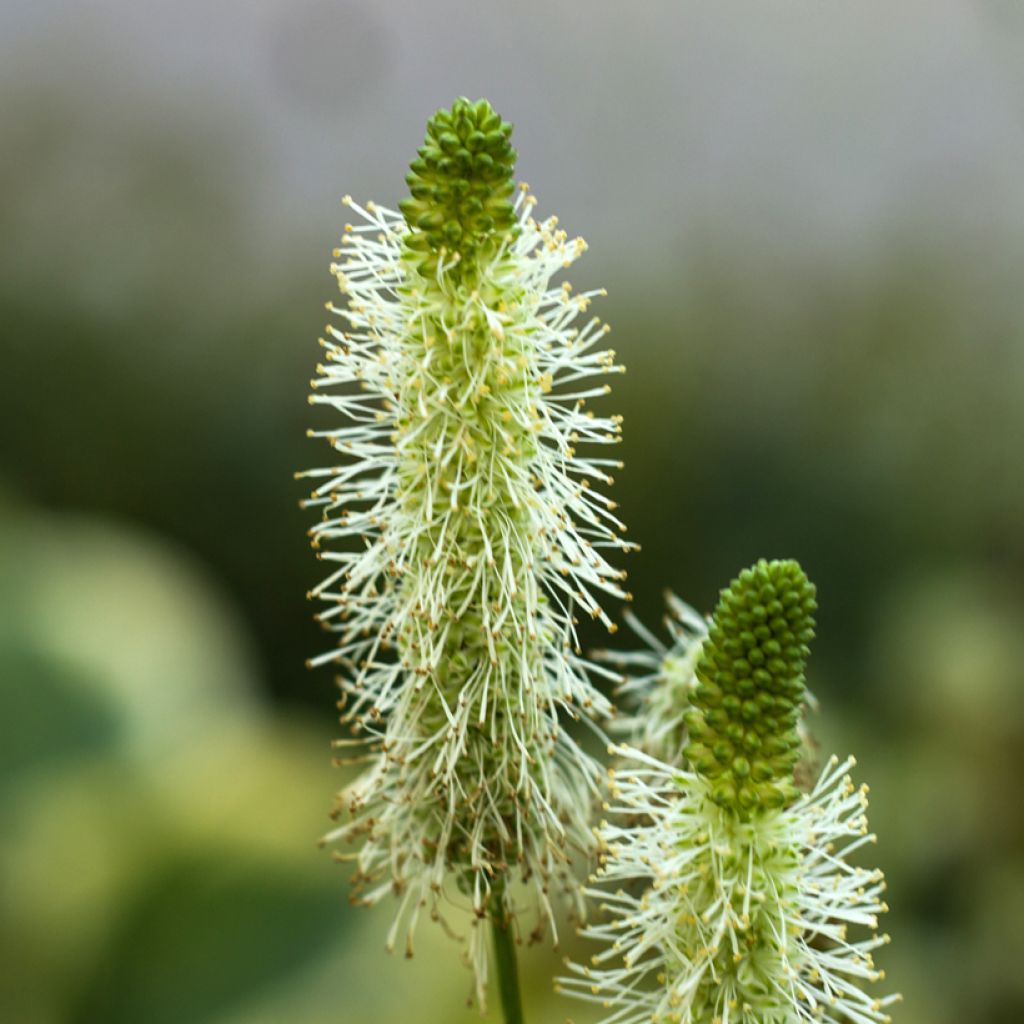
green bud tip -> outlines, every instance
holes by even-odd
[[[721,594],[696,670],[698,681],[686,719],[690,742],[685,753],[693,769],[710,782],[712,799],[722,807],[734,809],[743,819],[758,811],[784,806],[797,795],[792,776],[801,751],[798,722],[806,692],[804,671],[815,626],[816,590],[796,561],[760,561],[742,572]]]
[[[459,97],[449,109],[438,110],[428,122],[425,141],[406,178],[411,195],[399,204],[410,231],[406,239],[407,257],[424,277],[434,280],[443,249],[446,267],[456,255],[459,259],[448,272],[455,283],[474,278],[482,265],[494,256],[503,244],[513,238],[517,227],[513,205],[515,153],[510,144],[512,125],[502,119],[484,98],[474,102]]]

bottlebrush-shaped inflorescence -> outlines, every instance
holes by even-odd
[[[611,776],[611,810],[620,824],[604,822],[600,828],[601,864],[588,895],[599,903],[606,919],[584,931],[603,946],[588,965],[575,965],[562,990],[606,1007],[605,1024],[672,1022],[679,1024],[879,1024],[889,1019],[885,1009],[899,997],[875,998],[868,988],[884,974],[873,965],[872,951],[889,940],[876,932],[878,915],[885,911],[883,874],[851,864],[851,856],[876,838],[868,832],[866,787],[856,788],[848,776],[854,760],[831,759],[811,791],[799,794],[791,778],[800,750],[796,716],[804,691],[803,669],[813,628],[814,590],[795,562],[759,562],[724,590],[703,648],[688,718],[690,770],[673,767],[631,747],[614,748],[621,761]]]
[[[620,441],[620,418],[592,412],[586,403],[610,390],[600,378],[622,370],[602,344],[607,328],[583,315],[597,291],[578,295],[551,278],[583,254],[585,243],[532,216],[534,197],[512,183],[511,129],[486,102],[461,100],[435,114],[407,179],[411,194],[398,212],[345,200],[355,214],[331,265],[346,303],[327,306],[342,322],[328,328],[310,402],[337,413],[340,421],[316,432],[338,453],[337,464],[303,473],[317,485],[306,504],[323,511],[311,540],[331,572],[311,593],[325,605],[318,618],[337,635],[336,646],[311,661],[339,665],[345,720],[353,727],[364,772],[338,799],[339,826],[324,840],[360,848],[338,855],[356,861],[355,898],[369,904],[394,891],[400,904],[389,942],[405,931],[408,947],[420,912],[440,916],[442,887],[450,876],[480,917],[509,896],[504,877],[512,871],[533,883],[545,918],[551,918],[551,887],[575,890],[567,857],[593,842],[587,823],[597,765],[565,730],[565,718],[606,716],[611,708],[585,678],[574,628],[578,611],[611,625],[601,595],[623,598],[623,573],[606,562],[606,553],[627,549],[612,502],[598,492],[619,462],[601,455]],[[486,947],[476,928],[469,948],[481,996],[486,976]]]

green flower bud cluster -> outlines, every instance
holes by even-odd
[[[475,103],[460,97],[449,109],[441,109],[428,121],[425,141],[405,178],[412,195],[400,203],[400,209],[411,231],[406,238],[407,257],[424,277],[435,278],[440,261],[456,283],[474,280],[480,267],[495,256],[501,246],[514,237],[517,223],[511,198],[514,191],[513,172],[517,154],[510,145],[512,128],[483,98]]]
[[[760,810],[784,806],[798,795],[792,777],[802,746],[797,726],[805,693],[804,669],[814,631],[815,588],[795,561],[761,561],[741,573],[721,595],[695,672],[699,680],[686,718],[690,741],[685,754],[695,770],[710,781],[712,799],[720,806],[734,810],[743,819]]]

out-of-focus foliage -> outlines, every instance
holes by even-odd
[[[303,401],[330,283],[327,255],[342,225],[341,192],[395,204],[425,116],[460,93],[489,96],[516,125],[515,145],[542,205],[592,246],[576,285],[608,284],[601,310],[629,373],[616,384],[615,408],[625,413],[624,469],[613,490],[641,552],[630,559],[637,612],[654,623],[666,585],[707,611],[721,582],[760,556],[798,558],[819,586],[819,637],[807,676],[822,705],[812,724],[826,751],[857,753],[892,897],[886,965],[903,1024],[1015,1024],[1024,1018],[1024,815],[1016,781],[1024,774],[1024,294],[1018,284],[1024,251],[1024,20],[1013,3],[810,4],[610,5],[582,25],[579,4],[538,2],[526,18],[451,0],[436,5],[298,2],[141,5],[12,4],[0,17],[0,234],[0,682],[0,1020],[17,1024],[278,1024],[474,1020],[456,948],[430,928],[410,964],[382,951],[389,914],[349,910],[343,872],[314,848],[341,773],[329,768],[334,692],[329,673],[305,674],[301,662],[323,643],[301,598],[317,577],[290,473],[315,458],[303,430],[318,421]],[[550,993],[558,958],[539,947],[523,954],[531,1019],[592,1019]],[[563,940],[577,959],[589,955],[565,928]]]

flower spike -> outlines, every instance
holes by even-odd
[[[372,904],[394,891],[400,908],[389,941],[410,941],[421,911],[439,918],[448,880],[479,915],[514,912],[505,876],[513,871],[532,885],[544,920],[554,922],[549,890],[577,892],[568,857],[593,843],[586,816],[599,782],[599,767],[564,728],[566,718],[602,719],[612,707],[586,678],[574,627],[580,611],[614,628],[602,601],[625,597],[622,574],[605,556],[628,549],[613,503],[601,494],[619,460],[600,454],[620,442],[621,418],[593,412],[587,403],[607,393],[606,375],[623,371],[603,344],[606,327],[584,314],[597,291],[577,295],[551,278],[582,255],[586,245],[557,228],[556,219],[534,220],[532,195],[512,185],[511,127],[485,102],[460,99],[434,116],[408,178],[411,194],[398,211],[346,201],[354,213],[332,267],[346,303],[328,308],[344,322],[329,327],[310,402],[337,412],[341,422],[317,432],[337,453],[338,463],[306,472],[315,488],[306,505],[322,511],[311,541],[331,571],[312,593],[337,644],[311,661],[340,667],[345,716],[367,769],[338,799],[339,825],[324,840],[361,846],[355,853],[355,899]],[[487,969],[485,941],[474,927],[469,951],[482,1001]]]
[[[601,863],[587,894],[605,913],[605,921],[588,926],[583,934],[602,945],[589,964],[570,964],[572,973],[560,982],[564,993],[604,1006],[603,1024],[883,1024],[898,996],[874,997],[868,986],[884,978],[872,955],[889,937],[877,934],[878,918],[885,910],[883,873],[851,864],[852,855],[876,838],[867,830],[867,787],[856,788],[849,775],[855,761],[832,758],[808,793],[799,793],[792,782],[800,742],[795,729],[815,605],[814,591],[796,562],[760,562],[725,589],[703,648],[690,713],[691,769],[672,766],[630,746],[611,749],[621,762],[610,774],[610,811],[614,819],[600,824]]]

